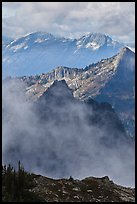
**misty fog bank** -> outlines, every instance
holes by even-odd
[[[118,126],[117,118],[112,110],[104,109],[104,112],[98,110],[98,105],[95,111],[92,105],[80,102],[73,98],[71,92],[64,83],[53,86],[35,104],[33,102],[26,100],[25,90],[25,86],[19,81],[10,80],[9,82],[3,83],[2,90],[2,108],[3,112],[2,119],[2,162],[8,164],[16,165],[19,159],[24,166],[26,170],[39,174],[55,178],[69,177],[70,176],[80,179],[90,176],[96,176],[101,177],[106,175],[110,177],[114,182],[124,186],[134,186],[135,178],[134,145],[128,143],[124,137],[124,133],[122,128]]]

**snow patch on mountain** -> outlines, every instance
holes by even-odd
[[[26,44],[27,43],[21,43],[21,44],[11,47],[11,49],[15,52],[16,52],[20,49],[24,48]]]
[[[3,77],[10,76],[16,76],[31,75],[38,74],[47,72],[58,66],[72,67],[76,67],[80,68],[84,67],[89,64],[94,63],[106,58],[111,57],[118,53],[123,46],[124,45],[113,40],[108,36],[98,33],[87,33],[89,34],[77,39],[72,39],[61,37],[56,37],[49,33],[43,32],[34,32],[36,33],[31,33],[24,36],[11,42],[7,45],[3,47],[3,65],[2,63],[3,71]],[[10,59],[10,63],[5,59]]]
[[[98,49],[103,46],[105,45],[110,46],[117,46],[119,43],[118,42],[113,40],[108,36],[104,35],[100,33],[88,33],[88,35],[84,36],[79,39],[78,39],[77,43],[77,47],[80,48],[90,48],[94,50]]]

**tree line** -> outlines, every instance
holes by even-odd
[[[2,202],[36,202],[40,201],[40,198],[32,191],[31,190],[34,186],[35,188],[35,183],[33,177],[33,175],[25,171],[19,160],[17,170],[14,168],[9,164],[8,166],[4,165],[4,167],[2,164]]]

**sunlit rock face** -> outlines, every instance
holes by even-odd
[[[135,131],[135,111],[134,107],[135,101],[135,55],[132,51],[127,48],[123,48],[118,54],[110,58],[108,58],[97,63],[92,64],[82,69],[74,68],[70,68],[61,66],[54,69],[50,72],[32,76],[28,77],[26,76],[19,78],[26,83],[26,93],[29,99],[33,100],[37,100],[47,89],[47,88],[51,86],[55,80],[65,80],[70,89],[73,91],[73,96],[81,100],[84,100],[90,97],[95,99],[100,102],[109,102],[115,109],[123,123],[125,127],[128,134],[134,137]]]

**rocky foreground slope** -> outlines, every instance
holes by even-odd
[[[30,190],[31,192],[35,192],[43,202],[135,202],[135,189],[133,188],[127,188],[116,184],[112,181],[106,176],[101,178],[89,177],[82,180],[74,180],[71,176],[70,179],[53,179],[45,177],[38,175],[33,175],[33,178],[35,182],[35,187]]]
[[[100,178],[96,177],[86,177],[85,179],[79,180],[74,179],[70,176],[69,178],[54,179],[36,174],[32,173],[29,173],[25,171],[23,166],[22,166],[19,161],[18,166],[18,171],[9,164],[6,168],[6,165],[2,166],[2,202],[135,202],[135,188],[124,187],[116,184],[106,176]]]

